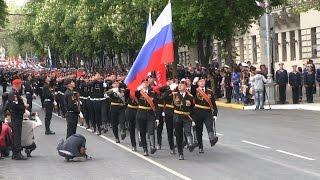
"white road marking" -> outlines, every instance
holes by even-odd
[[[289,155],[300,158],[312,161],[316,160],[315,159],[300,155],[296,154],[281,150],[275,150],[278,152]]]
[[[150,163],[172,174],[184,180],[192,180],[192,179],[171,169],[155,161],[140,154],[136,152],[134,152],[130,149],[123,145],[119,143],[117,143],[113,140],[103,135],[100,135],[100,137],[117,146],[133,154]],[[90,129],[86,129],[85,127],[78,125],[78,126],[87,131],[92,132],[92,130]],[[54,113],[52,114],[54,115],[62,119],[64,119],[61,117],[57,115],[59,114]],[[32,103],[36,105],[36,106],[41,107],[40,105],[34,102]]]
[[[224,136],[224,135],[220,133],[215,133],[219,136]]]
[[[252,145],[264,148],[269,149],[270,149],[270,147],[259,144],[248,141],[244,140],[241,141],[241,142]]]

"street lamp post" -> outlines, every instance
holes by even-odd
[[[268,71],[267,78],[268,81],[265,86],[266,90],[266,96],[267,94],[266,101],[269,104],[275,104],[275,98],[274,94],[275,89],[275,85],[273,81],[273,76],[271,72],[272,69],[271,64],[272,66],[271,57],[271,44],[270,39],[271,41],[270,34],[270,10],[271,12],[270,6],[270,2],[269,0],[265,0],[265,2],[266,8],[265,6],[266,14],[266,19],[265,17],[266,23],[266,30],[267,54]]]

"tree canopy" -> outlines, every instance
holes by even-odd
[[[11,34],[17,42],[20,47],[26,44],[32,45],[36,53],[40,56],[46,56],[46,47],[50,46],[51,51],[54,58],[57,62],[76,64],[82,59],[92,63],[102,59],[106,55],[112,59],[117,54],[128,53],[131,63],[143,43],[149,10],[152,9],[152,14],[153,18],[157,17],[167,3],[166,1],[148,0],[66,0],[62,1],[58,0],[32,0],[23,8],[23,12],[27,14],[19,27],[15,28]],[[245,32],[256,19],[264,12],[257,7],[254,0],[204,0],[200,1],[196,0],[172,0],[173,15],[174,37],[176,47],[184,45],[197,45],[199,53],[199,58],[203,65],[207,63],[210,56],[210,44],[213,37],[225,43],[227,48],[232,48],[232,45],[228,47],[236,34],[240,32]],[[274,0],[273,3],[280,4],[282,0]]]

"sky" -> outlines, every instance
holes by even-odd
[[[4,0],[8,3],[13,3],[17,6],[20,7],[24,5],[28,0]]]

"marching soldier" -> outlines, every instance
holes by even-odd
[[[102,112],[101,113],[102,107],[102,101],[106,99],[104,96],[104,91],[103,82],[101,79],[101,78],[100,74],[96,74],[95,81],[93,84],[93,88],[92,91],[94,103],[93,102],[94,114],[94,120],[92,125],[94,129],[93,133],[94,132],[98,129],[97,135],[101,135],[102,127],[102,116],[101,118]]]
[[[301,83],[301,77],[300,73],[297,70],[297,65],[293,65],[292,68],[293,66],[293,70],[290,74],[289,72],[289,83],[292,89],[292,94],[293,104],[299,104],[299,90]]]
[[[124,140],[126,136],[125,127],[125,94],[124,89],[120,89],[119,87],[119,83],[120,82],[116,81],[112,84],[112,90],[111,88],[108,92],[108,96],[109,96],[111,100],[110,113],[111,118],[111,122],[113,133],[115,137],[116,143],[120,143],[118,129],[120,123],[121,139]]]
[[[66,111],[67,130],[67,138],[74,134],[76,134],[77,125],[78,121],[78,117],[80,112],[80,103],[78,97],[76,97],[76,92],[74,92],[75,86],[74,80],[68,79],[65,82],[65,84],[67,88],[66,92],[64,94],[65,105]]]
[[[82,103],[82,107],[81,109],[87,126],[86,129],[90,129],[90,124],[89,101],[90,86],[89,81],[86,77],[85,80],[84,78],[80,84],[80,98]]]
[[[307,68],[307,72],[305,72],[304,77],[304,83],[306,91],[307,102],[309,103],[313,103],[313,89],[316,85],[315,74],[314,74],[312,65],[308,64]]]
[[[125,94],[127,105],[127,107],[125,111],[125,118],[127,123],[128,121],[129,125],[129,130],[131,143],[132,147],[132,151],[136,152],[137,151],[136,142],[135,131],[137,123],[136,122],[136,115],[138,107],[138,101],[136,97],[130,94],[130,90],[128,89],[126,89]]]
[[[194,99],[192,95],[186,91],[187,84],[186,84],[185,80],[181,80],[178,86],[178,92],[172,92],[173,94],[172,95],[174,107],[174,112],[173,119],[176,138],[177,145],[179,156],[179,160],[184,160],[183,149],[183,142],[184,132],[188,140],[187,141],[190,153],[191,152],[195,149],[195,144],[193,143],[192,126],[194,126],[195,125],[190,115],[193,107],[194,103],[193,104]],[[171,87],[171,89],[169,93],[176,88],[177,87]]]
[[[135,95],[138,100],[139,107],[138,108],[137,115],[136,117],[139,124],[140,134],[143,150],[144,148],[144,156],[149,156],[146,137],[147,133],[150,137],[150,143],[151,147],[150,150],[151,154],[154,154],[157,150],[155,146],[155,131],[156,113],[155,115],[157,101],[156,98],[155,92],[151,89],[149,84],[148,79],[147,79],[143,81],[141,87],[143,88],[140,90],[136,91]]]
[[[28,110],[31,114],[32,110],[32,102],[33,98],[34,90],[33,84],[32,77],[30,74],[27,78],[27,80],[25,82],[25,91],[27,102],[28,106],[29,104]]]
[[[192,90],[194,94],[195,104],[193,116],[196,124],[196,134],[198,142],[199,148],[199,153],[204,153],[203,148],[203,142],[202,138],[203,134],[203,124],[205,124],[207,129],[208,134],[211,146],[213,146],[217,143],[218,139],[215,134],[214,124],[216,119],[218,110],[216,105],[213,91],[210,89],[205,87],[206,82],[206,78],[201,78],[198,82],[198,87],[193,87],[196,89]]]
[[[57,79],[57,83],[55,91],[56,92],[55,95],[55,99],[57,103],[57,110],[58,116],[62,116],[64,119],[65,115],[64,100],[64,93],[66,89],[64,85],[64,81],[63,77],[58,77]]]
[[[160,147],[160,148],[157,149],[161,149],[161,145],[162,144],[158,142],[160,141],[161,143],[161,137],[159,135],[160,127],[162,133],[162,128],[165,122],[166,126],[167,132],[167,134],[170,150],[170,154],[175,154],[174,139],[173,133],[174,127],[173,119],[174,109],[173,101],[172,97],[172,93],[166,94],[165,96],[165,92],[170,90],[170,86],[166,86],[166,87],[160,89],[161,93],[163,93],[163,97],[162,95],[163,100],[163,104],[158,104],[159,107],[163,106],[163,111],[160,112],[160,116],[162,116],[162,120],[163,122],[161,124],[161,120],[159,117],[160,122],[158,126],[157,127],[157,132],[158,144]],[[172,85],[170,84],[169,84],[167,85]]]
[[[13,151],[12,159],[15,160],[26,160],[27,158],[21,154],[21,149],[22,151],[21,144],[21,137],[22,127],[23,115],[25,111],[26,108],[22,99],[19,92],[21,90],[22,82],[20,79],[14,79],[12,83],[12,89],[9,94],[8,96],[8,100],[7,107],[11,115],[11,123],[13,135],[13,140],[12,153]]]
[[[45,84],[43,90],[44,105],[45,111],[45,134],[48,135],[52,135],[56,133],[52,131],[51,131],[50,127],[52,116],[53,111],[55,102],[54,99],[54,82],[49,78],[51,77],[46,77]]]

